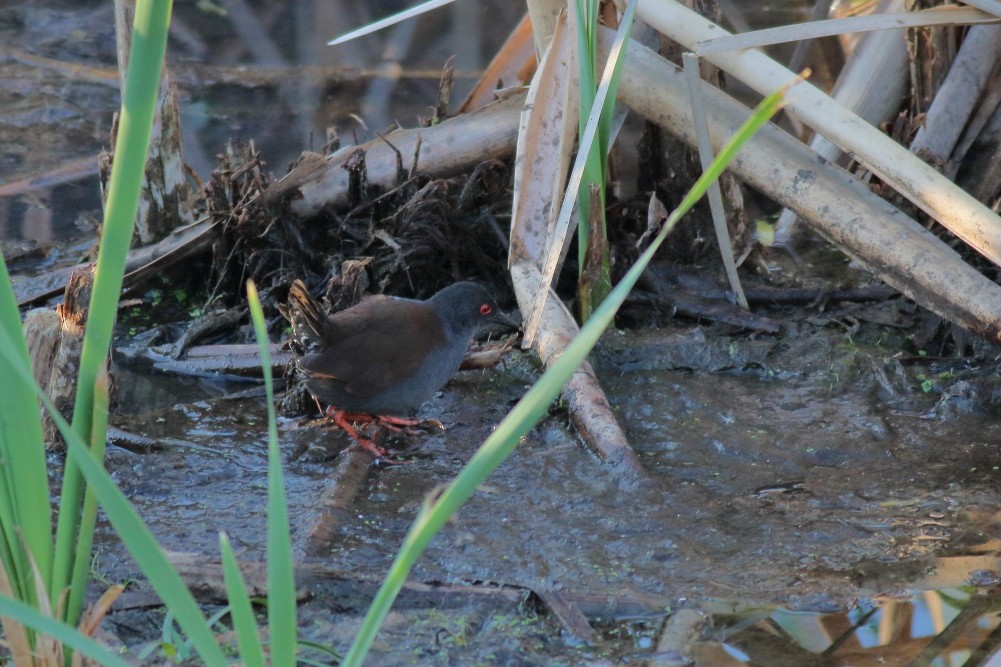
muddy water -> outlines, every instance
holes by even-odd
[[[344,8],[327,2],[305,1],[277,10],[267,2],[243,4],[237,12],[208,3],[174,2],[167,59],[179,89],[184,160],[196,175],[206,181],[228,141],[253,142],[270,170],[280,177],[304,150],[322,151],[330,132],[338,134],[345,145],[364,142],[398,123],[412,128],[434,105],[443,64],[451,55],[456,69],[453,101],[459,105],[524,9],[505,2],[458,3],[391,31],[373,35],[336,48],[325,43],[341,33],[400,10],[399,2],[348,3]],[[25,239],[60,246],[74,239],[94,237],[101,216],[97,167],[97,153],[109,146],[112,117],[119,107],[113,4],[102,0],[14,0],[0,4],[0,182],[0,240]]]
[[[871,324],[849,337],[841,328],[799,324],[796,334],[770,340],[715,338],[692,326],[608,335],[595,357],[599,374],[649,477],[640,484],[596,460],[582,445],[556,407],[433,542],[413,573],[412,581],[499,586],[570,598],[601,634],[582,644],[553,625],[554,617],[501,601],[458,595],[430,602],[410,591],[378,651],[384,664],[407,664],[413,650],[436,650],[455,659],[533,633],[547,638],[525,654],[542,664],[569,651],[580,659],[640,655],[657,634],[668,609],[781,608],[799,612],[841,612],[870,597],[962,584],[997,565],[986,540],[996,535],[1001,453],[993,403],[997,377],[993,369],[900,361],[901,336]],[[318,634],[336,643],[348,642],[375,584],[385,571],[426,494],[451,479],[537,375],[531,358],[515,353],[500,370],[461,373],[420,414],[444,422],[447,431],[408,439],[410,464],[370,469],[355,497],[330,520],[322,506],[340,461],[332,455],[347,443],[342,434],[290,420],[280,426],[294,538],[300,561],[357,579],[328,599],[319,583],[303,614],[325,618],[334,603],[339,621]],[[165,392],[165,406],[121,420],[121,426],[161,440],[164,449],[143,455],[114,451],[108,465],[167,548],[216,555],[218,530],[226,530],[246,560],[264,559],[265,450],[263,402],[206,397],[220,387],[191,382]],[[483,633],[467,649],[407,630],[435,619],[452,634],[475,627]],[[934,581],[928,575],[942,564],[936,557],[983,553],[989,554]],[[128,571],[112,541],[102,545],[108,577]],[[332,534],[319,551],[304,546],[317,521],[333,525]],[[494,618],[521,619],[503,631],[490,625]],[[746,617],[731,622],[719,616],[720,627],[743,627]],[[143,394],[142,405],[157,405],[156,390]],[[180,390],[202,398],[177,403]]]

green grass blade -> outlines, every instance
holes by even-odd
[[[596,0],[576,0],[578,15],[577,27],[579,51],[580,105],[579,123],[580,151],[578,158],[584,157],[582,175],[576,195],[579,222],[578,229],[578,259],[581,278],[579,289],[582,322],[586,320],[611,289],[610,263],[607,251],[607,236],[604,210],[607,161],[615,108],[615,102],[626,46],[628,42],[638,0],[627,2],[599,82],[597,78],[596,43],[598,12]],[[591,249],[590,216],[597,216],[601,238],[594,248],[604,248],[600,257],[600,276],[585,275],[587,254]],[[591,211],[591,184],[597,185],[599,195],[598,210]]]
[[[267,547],[268,597],[268,613],[271,655],[272,663],[276,665],[295,665],[297,649],[297,630],[294,567],[292,561],[287,504],[285,496],[281,457],[279,452],[267,330],[256,287],[252,281],[247,282],[248,301],[258,343],[265,382],[268,414],[268,445],[269,459]]]
[[[582,184],[588,157],[597,135],[600,113],[595,107],[602,108],[608,96],[610,79],[607,86],[604,76],[599,86],[582,135],[579,140],[578,153],[574,161],[567,183],[566,192],[573,193],[581,191],[589,192],[589,188],[584,188]],[[569,247],[570,235],[566,233],[577,198],[571,195],[562,199],[555,227],[562,238],[548,248],[546,258],[543,264],[548,269],[557,265],[556,258],[562,255],[564,250]],[[616,52],[624,53],[624,33],[621,28],[613,42],[610,58],[615,57]],[[540,292],[537,302],[533,308],[533,312],[541,310],[548,290],[544,287]],[[554,276],[550,275],[543,276],[546,286],[553,284]],[[587,220],[581,210],[581,218]]]
[[[299,642],[300,648],[309,649],[325,655],[335,663],[340,664],[342,657],[338,652],[334,650],[329,646],[312,641],[306,640],[300,638]],[[326,665],[330,663],[322,663],[315,659],[308,659],[300,656],[299,661],[303,664],[318,664]]]
[[[77,457],[79,469],[123,543],[166,606],[175,613],[179,624],[191,640],[205,663],[211,666],[227,664],[224,656],[191,593],[166,558],[149,529],[104,468],[95,458],[85,443],[55,408],[54,404],[35,383],[28,365],[21,360],[12,359],[11,367],[15,374],[23,379],[47,409],[67,443],[68,451]],[[0,350],[14,345],[6,331],[0,328]]]
[[[83,348],[76,406],[90,407],[94,383],[107,358],[113,333],[128,251],[130,246],[139,200],[164,57],[172,4],[171,0],[139,0],[136,5],[135,21],[118,132],[105,215]],[[80,412],[80,417],[89,420],[90,412]]]
[[[575,0],[576,20],[573,24],[576,28],[578,51],[578,93],[579,99],[578,132],[579,153],[584,156],[581,179],[576,195],[578,214],[578,264],[583,267],[590,234],[588,222],[590,215],[590,184],[596,183],[604,190],[604,166],[598,150],[599,143],[597,139],[598,127],[594,125],[588,140],[589,117],[597,98],[595,33],[598,17],[598,0]]]
[[[174,628],[174,614],[172,610],[168,609],[161,625],[161,636],[160,641],[161,647],[174,647],[174,651],[178,651],[182,641],[176,634]]]
[[[98,510],[98,501],[91,490],[85,494],[78,537],[77,554],[86,554],[87,557],[77,557],[74,564],[65,618],[78,619],[82,611],[90,567],[89,556],[91,551]],[[106,372],[98,376],[94,394],[92,440],[90,444],[92,455],[95,461],[103,462],[106,443],[105,436],[108,424],[109,388],[108,376]]]
[[[225,533],[220,533],[219,539],[224,579],[233,627],[236,632],[240,658],[245,667],[264,667],[264,655],[256,621],[246,585],[228,538]]]
[[[599,82],[599,88],[607,87],[606,101],[616,99],[626,52],[625,48],[629,41],[636,11],[638,0],[628,0],[624,11]],[[599,151],[602,156],[607,156],[610,149],[610,133],[614,112],[614,104],[606,102],[602,105],[598,124],[599,132]]]
[[[748,120],[730,140],[708,170],[698,179],[677,209],[670,216],[657,236],[564,351],[500,424],[434,504],[424,506],[416,518],[343,663],[347,667],[360,667],[379,628],[414,564],[429,542],[494,469],[512,453],[520,440],[543,416],[570,376],[584,359],[605,330],[659,247],[678,221],[704,194],[712,180],[718,177],[744,144],[780,108],[785,88],[764,99]]]
[[[92,408],[95,384],[109,353],[126,260],[134,226],[162,68],[172,5],[171,0],[138,0],[117,139],[95,276],[82,349],[73,416],[74,427],[84,442],[92,441]],[[89,559],[89,554],[75,553],[83,492],[83,486],[75,458],[79,455],[69,450],[66,460],[56,534],[55,555],[50,594],[54,603],[62,593],[73,570],[74,558]]]
[[[33,628],[38,632],[49,636],[105,667],[130,667],[129,663],[102,646],[92,639],[82,634],[75,628],[43,614],[33,607],[23,602],[0,596],[0,616],[10,617],[24,625]]]
[[[0,347],[0,378],[4,378],[5,387],[0,393],[0,457],[5,463],[0,469],[0,554],[14,590],[20,599],[34,603],[36,599],[31,570],[22,545],[27,545],[38,568],[49,585],[53,549],[51,528],[52,522],[43,435],[38,404],[30,387],[13,369],[15,362],[28,366],[28,351],[23,336],[21,319],[5,262],[0,254],[0,329],[5,333],[8,344]]]

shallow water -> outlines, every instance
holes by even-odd
[[[184,159],[198,177],[206,181],[227,141],[254,142],[269,170],[280,177],[304,150],[320,151],[328,140],[328,130],[337,132],[345,145],[365,141],[397,123],[412,128],[435,102],[442,65],[455,55],[453,101],[460,104],[523,10],[507,2],[457,3],[415,22],[338,47],[327,47],[326,42],[346,31],[399,10],[398,3],[357,3],[299,2],[287,6],[264,2],[228,10],[217,4],[175,3],[167,58],[179,88]],[[0,6],[0,142],[5,148],[0,159],[0,240],[27,239],[60,245],[94,235],[101,216],[97,169],[97,153],[108,146],[112,117],[119,105],[112,4],[101,0],[32,2],[20,0]]]
[[[650,478],[641,484],[598,461],[582,446],[558,409],[535,428],[427,550],[412,575],[412,581],[485,585],[565,597],[588,618],[599,634],[579,646],[525,608],[454,595],[430,608],[448,607],[475,626],[491,614],[521,614],[526,626],[547,637],[535,657],[573,650],[593,657],[645,654],[637,638],[658,633],[669,609],[743,609],[768,618],[774,608],[817,613],[844,612],[887,595],[908,597],[920,590],[961,586],[977,572],[987,587],[996,556],[986,540],[996,532],[1001,455],[991,398],[997,375],[980,368],[949,376],[926,393],[921,386],[929,367],[893,366],[900,340],[874,327],[850,339],[838,329],[808,328],[801,336],[769,341],[728,341],[735,369],[715,372],[664,367],[650,351],[706,339],[697,328],[610,334],[596,356],[600,378]],[[408,438],[410,464],[373,468],[362,477],[358,492],[333,511],[323,509],[341,460],[331,456],[348,443],[342,434],[296,421],[282,423],[281,440],[296,549],[301,563],[327,568],[355,582],[340,606],[346,625],[334,635],[347,642],[368,590],[384,573],[425,496],[451,479],[537,375],[531,358],[516,352],[500,370],[461,373],[419,415],[444,422],[446,432]],[[163,441],[164,449],[141,455],[116,450],[109,456],[109,467],[167,548],[215,555],[219,530],[228,532],[243,559],[263,560],[266,465],[262,401],[205,398],[176,403],[121,420],[117,425]],[[419,632],[401,647],[395,630],[381,657],[390,664],[427,640]],[[978,561],[960,561],[943,577],[929,578],[942,556],[983,555]],[[417,592],[399,611],[412,623],[429,613]],[[116,562],[114,543],[104,542],[102,561],[110,578],[129,568]],[[174,398],[206,393],[204,381],[168,392]],[[331,531],[319,545],[310,537],[320,523]],[[967,387],[961,402],[947,395],[960,382]],[[652,361],[637,368],[636,355]],[[467,655],[453,646],[446,655]]]

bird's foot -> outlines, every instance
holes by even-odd
[[[412,427],[418,426],[420,422],[414,419],[385,415],[363,415],[369,419],[368,424],[384,428],[394,433],[409,435],[416,435],[420,433]]]
[[[444,431],[445,427],[440,421],[432,419],[421,420],[415,419],[408,419],[390,416],[377,416],[375,423],[395,433],[400,433],[413,436],[421,434],[421,432],[429,432],[435,430]]]
[[[343,418],[351,423],[362,425],[360,430],[364,430],[373,425],[384,428],[394,433],[414,436],[420,435],[421,431],[438,430],[444,430],[444,426],[439,420],[422,420],[386,415],[375,415],[363,413],[352,413],[342,412]]]
[[[354,441],[357,446],[370,453],[375,459],[389,465],[405,464],[410,462],[390,458],[386,449],[376,444],[373,440],[362,435],[356,427],[358,423],[363,424],[362,430],[373,423],[380,423],[383,418],[392,420],[397,418],[355,413],[350,413],[338,410],[332,406],[325,411],[325,416],[337,426],[346,432]]]

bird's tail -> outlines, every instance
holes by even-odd
[[[293,331],[292,337],[306,350],[322,344],[326,337],[325,332],[327,317],[316,300],[309,292],[302,280],[296,279],[291,286],[288,297],[288,304],[282,312],[291,324]]]

